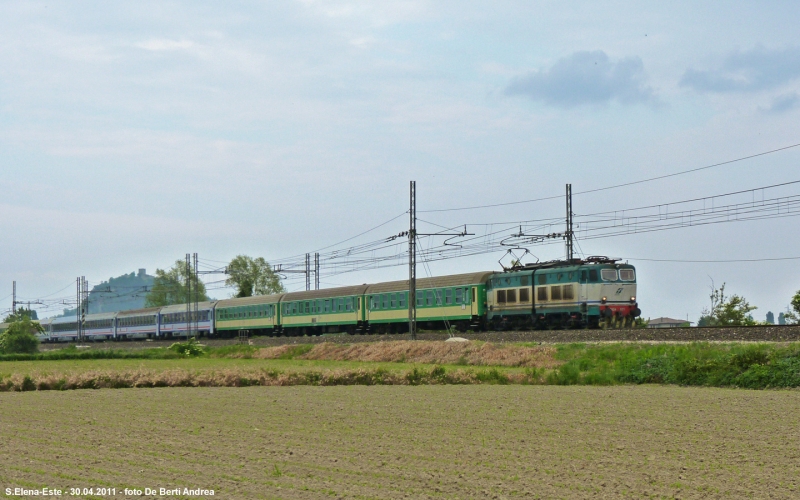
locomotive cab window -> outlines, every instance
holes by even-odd
[[[601,272],[601,277],[603,281],[616,281],[617,279],[617,270],[615,269],[602,269]]]
[[[620,269],[619,272],[619,277],[621,281],[634,281],[635,279],[635,273],[633,269]]]
[[[596,269],[591,269],[589,272],[589,281],[592,282],[597,282],[598,280],[598,274]]]

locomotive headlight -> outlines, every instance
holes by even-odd
[[[630,300],[631,302],[635,302],[636,301],[636,297],[635,296],[631,296]]]
[[[601,303],[606,303],[607,301],[607,297],[603,296],[601,299]]]

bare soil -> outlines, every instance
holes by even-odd
[[[166,487],[213,488],[217,498],[794,498],[800,495],[800,391],[752,391],[651,386],[590,387],[520,386],[306,387],[181,388],[0,393],[0,494],[8,487],[111,487],[122,488]]]

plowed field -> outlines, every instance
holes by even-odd
[[[115,487],[121,499],[121,488],[210,488],[218,498],[788,498],[800,497],[800,391],[756,391],[648,386],[586,387],[527,386],[303,387],[178,388],[0,393],[0,494],[10,487]]]

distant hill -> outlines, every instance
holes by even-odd
[[[124,274],[115,278],[111,278],[92,288],[89,293],[89,314],[109,312],[115,312],[134,309],[139,309],[144,307],[146,294],[151,288],[154,282],[154,276],[148,275],[145,269],[139,269],[137,273]],[[66,310],[59,316],[75,316],[76,309]]]

